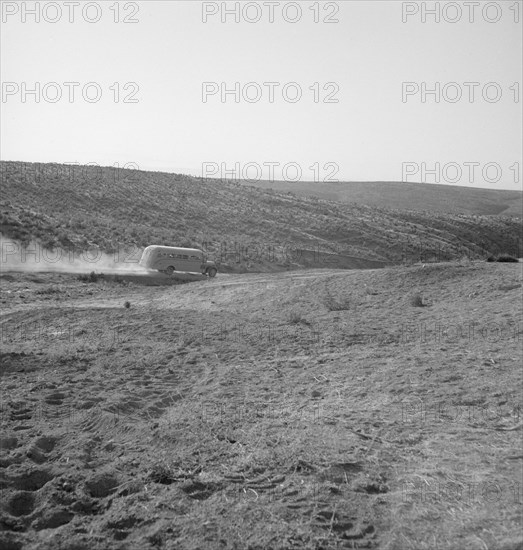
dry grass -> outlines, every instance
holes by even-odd
[[[326,297],[324,303],[325,307],[330,311],[346,311],[351,309],[351,299],[348,297],[333,297],[327,289],[326,293]]]

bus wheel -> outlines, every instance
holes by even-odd
[[[176,269],[172,266],[168,266],[165,271],[167,275],[168,275],[172,276],[175,270]]]
[[[217,272],[216,268],[209,268],[207,271],[207,273],[210,278],[214,278],[216,276]]]

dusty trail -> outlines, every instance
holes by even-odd
[[[156,274],[118,271],[118,278],[134,284],[128,291],[129,301],[136,305],[164,308],[183,308],[207,310],[233,303],[238,295],[245,299],[249,297],[255,298],[261,290],[275,290],[282,286],[289,287],[303,285],[305,281],[313,279],[319,280],[331,277],[350,277],[350,273],[357,273],[361,270],[348,270],[322,269],[295,272],[273,273],[219,274],[213,279],[203,278],[195,274],[180,274],[176,277],[172,278],[162,274]],[[96,308],[110,308],[121,307],[121,296],[113,298],[104,296],[103,301],[95,297],[83,300],[74,298],[60,300],[60,307],[77,309]],[[32,308],[31,304],[19,304],[15,310],[9,309],[10,312]],[[15,270],[1,272],[5,275],[21,273]],[[144,287],[151,287],[144,299]],[[191,282],[188,284],[178,284],[179,280]],[[39,272],[43,277],[52,273]],[[73,275],[73,273],[60,272],[65,275]]]

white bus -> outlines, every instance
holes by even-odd
[[[153,269],[171,275],[176,271],[207,274],[211,278],[216,275],[217,271],[215,262],[206,259],[202,250],[198,249],[152,245],[145,248],[142,254],[139,264],[146,269]]]

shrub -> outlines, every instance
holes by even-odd
[[[520,261],[516,258],[508,254],[502,254],[498,256],[496,260],[498,262],[517,263]]]
[[[344,298],[340,300],[335,299],[332,295],[328,294],[324,303],[326,307],[329,311],[344,311],[350,309],[350,302],[349,298]]]
[[[80,274],[77,279],[82,282],[90,283],[94,283],[98,282],[99,279],[104,277],[104,275],[102,274],[98,274],[93,271],[89,274]]]
[[[176,479],[174,474],[173,469],[170,465],[162,461],[158,461],[151,469],[149,472],[148,477],[152,482],[168,485],[172,484]]]
[[[514,263],[518,263],[519,261],[518,259],[511,255],[507,254],[501,254],[496,256],[492,255],[487,258],[487,262],[497,262]]]
[[[288,318],[288,322],[291,324],[302,324],[309,325],[310,323],[303,317],[302,317],[300,313],[293,311],[291,313]]]
[[[62,290],[56,287],[48,287],[43,289],[39,289],[35,291],[35,294],[44,295],[54,294],[63,292]]]
[[[410,302],[412,306],[417,307],[424,307],[423,299],[421,295],[420,294],[416,294],[412,296]]]
[[[118,284],[122,285],[127,286],[129,285],[129,281],[128,281],[121,276],[119,275],[114,275],[111,280],[115,283]]]

